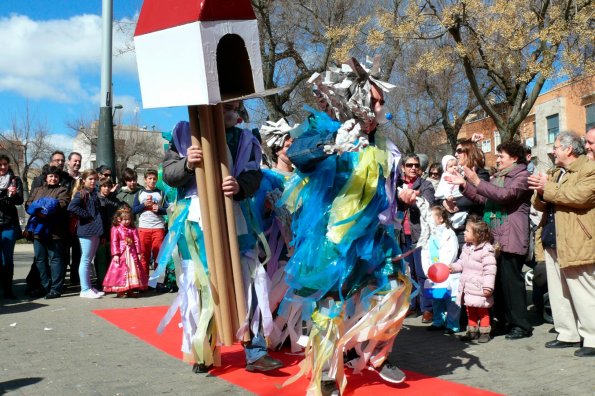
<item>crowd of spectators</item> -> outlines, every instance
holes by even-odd
[[[14,267],[13,254],[16,240],[23,238],[30,240],[34,247],[34,259],[27,278],[26,294],[35,298],[43,297],[50,299],[61,297],[67,287],[80,288],[80,296],[86,298],[99,298],[104,295],[102,291],[104,279],[112,261],[111,231],[113,219],[118,209],[125,208],[141,218],[149,218],[161,228],[158,238],[151,238],[154,232],[150,230],[146,251],[143,255],[143,267],[157,268],[155,263],[164,233],[166,200],[164,195],[156,188],[158,172],[152,168],[145,172],[148,189],[138,185],[136,171],[126,168],[121,176],[127,186],[121,188],[113,182],[113,170],[106,166],[81,171],[82,155],[76,152],[69,153],[66,171],[66,156],[61,150],[51,153],[50,162],[42,168],[42,174],[32,180],[28,199],[24,202],[22,180],[10,169],[10,159],[6,156],[0,155],[0,226],[2,230],[1,281],[4,299],[17,299],[12,287]],[[23,204],[29,217],[24,230],[20,227],[17,206]],[[177,291],[175,284],[167,287],[158,284],[159,291]],[[138,205],[139,194],[144,194],[142,204]],[[132,212],[136,200],[137,205]]]
[[[557,339],[547,343],[546,348],[577,348],[575,356],[595,356],[595,205],[595,129],[590,129],[584,137],[571,132],[562,132],[556,138],[553,149],[554,167],[546,173],[536,172],[528,149],[515,141],[504,142],[497,147],[496,170],[491,176],[485,168],[485,158],[476,141],[470,139],[459,142],[453,155],[431,164],[426,173],[427,157],[408,153],[402,156],[399,190],[412,190],[430,206],[439,205],[441,210],[432,209],[434,214],[447,213],[444,221],[456,236],[459,256],[469,240],[467,223],[486,222],[490,232],[490,246],[497,261],[495,280],[493,287],[492,335],[504,334],[510,340],[531,337],[533,328],[528,315],[523,267],[527,264],[535,265],[535,289],[547,287]],[[114,214],[123,208],[129,212],[123,216],[138,228],[141,262],[145,274],[156,268],[156,259],[167,228],[165,218],[168,203],[164,193],[157,188],[158,172],[150,169],[144,175],[145,186],[140,186],[135,170],[125,169],[121,176],[123,187],[113,183],[114,172],[105,166],[80,172],[82,156],[77,152],[70,153],[65,172],[66,156],[60,151],[55,151],[40,176],[33,180],[28,200],[23,200],[23,181],[11,170],[9,157],[0,154],[0,257],[1,267],[0,280],[4,299],[16,298],[12,287],[14,246],[17,239],[24,237],[33,241],[35,258],[27,282],[27,293],[34,297],[57,298],[63,294],[67,272],[70,286],[80,286],[80,297],[100,299],[103,280],[111,262],[110,235]],[[412,278],[422,289],[428,278],[418,246],[423,228],[424,212],[419,199],[402,199],[398,215],[402,222],[399,238],[403,252],[413,251],[407,258]],[[411,301],[409,315],[418,315],[435,330],[444,321],[433,318],[433,301],[422,292]],[[16,208],[23,203],[29,216],[26,229],[22,233]]]

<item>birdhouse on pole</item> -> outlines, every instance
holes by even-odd
[[[264,90],[257,21],[249,0],[145,0],[138,21],[134,38],[143,105],[146,108],[216,104],[226,100],[248,96]]]

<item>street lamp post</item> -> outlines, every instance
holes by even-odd
[[[112,30],[113,8],[113,0],[102,0],[102,49],[100,107],[99,124],[96,155],[96,162],[97,166],[105,165],[115,170],[115,150],[113,128],[112,93]]]

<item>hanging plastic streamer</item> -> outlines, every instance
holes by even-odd
[[[214,303],[209,283],[204,244],[204,236],[198,224],[187,220],[189,209],[189,200],[176,201],[176,207],[170,221],[170,229],[158,256],[163,260],[167,260],[167,257],[173,257],[180,273],[178,280],[178,295],[159,325],[157,331],[161,334],[175,314],[176,310],[180,310],[184,333],[182,348],[185,361],[203,362],[207,365],[220,365],[220,359],[216,345],[216,331],[214,317]],[[177,249],[184,259],[180,261],[177,254]]]
[[[331,360],[331,374],[342,370],[343,364],[343,351],[354,349],[359,357],[349,362],[355,374],[359,373],[370,364],[376,368],[380,367],[392,349],[395,338],[402,327],[409,305],[409,297],[411,290],[411,284],[408,277],[399,272],[397,279],[391,281],[385,290],[374,295],[372,308],[360,309],[346,325],[347,331],[338,342],[335,354]],[[346,382],[338,383],[342,393],[345,388]],[[367,292],[362,289],[362,293]]]
[[[376,194],[378,184],[381,174],[381,166],[384,165],[386,170],[386,154],[377,148],[369,146],[358,153],[345,153],[344,156],[358,156],[357,162],[349,179],[343,189],[333,201],[329,221],[329,228],[327,236],[331,241],[338,244],[343,240],[346,233],[354,226],[359,223],[358,215],[368,206]]]
[[[335,346],[344,332],[342,315],[343,305],[340,303],[336,303],[328,308],[315,311],[312,315],[312,326],[305,349],[305,356],[299,365],[300,369],[298,373],[283,383],[281,387],[288,386],[303,376],[311,373],[311,379],[306,395],[312,396],[321,394],[321,383],[323,370],[335,351]],[[343,379],[337,377],[338,381]]]

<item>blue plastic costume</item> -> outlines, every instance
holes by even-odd
[[[290,287],[285,300],[303,302],[303,318],[313,320],[300,375],[312,372],[308,394],[318,394],[323,370],[336,380],[342,391],[346,384],[343,372],[343,351],[354,348],[361,358],[351,363],[357,373],[369,363],[377,368],[384,361],[402,324],[407,309],[411,285],[400,263],[394,266],[390,258],[400,254],[393,227],[396,222],[396,196],[397,165],[400,155],[395,146],[388,142],[386,151],[370,145],[353,152],[332,153],[320,148],[332,141],[341,124],[322,112],[310,109],[311,115],[288,151],[288,156],[299,170],[286,188],[282,201],[293,213],[292,223],[294,252],[286,267],[286,281]]]

